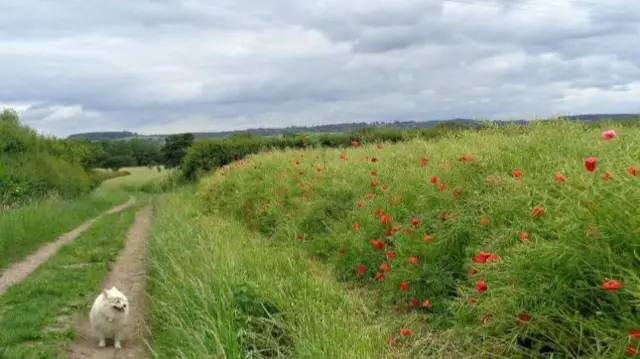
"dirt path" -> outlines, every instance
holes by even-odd
[[[87,221],[70,232],[62,235],[55,241],[44,245],[21,261],[12,265],[0,274],[0,296],[4,294],[9,287],[24,280],[27,277],[43,263],[47,261],[58,249],[72,241],[92,226],[97,221],[105,215],[119,212],[133,205],[136,201],[135,197],[130,197],[129,201],[121,205],[114,207],[109,210],[104,212],[96,217]]]
[[[98,348],[98,342],[91,330],[88,315],[89,308],[84,311],[83,315],[76,325],[76,329],[80,333],[79,337],[68,346],[67,350],[68,358],[73,359],[112,359],[116,358],[143,359],[145,351],[144,336],[144,324],[146,265],[146,238],[151,223],[152,215],[152,205],[148,205],[136,214],[135,220],[126,237],[125,248],[116,260],[108,276],[102,284],[100,288],[109,288],[114,285],[128,297],[130,305],[130,321],[128,334],[122,342],[123,349],[117,350],[113,347],[113,341],[107,340],[107,348]],[[100,291],[96,291],[97,296]]]

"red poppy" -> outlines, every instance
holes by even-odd
[[[446,183],[442,182],[438,184],[438,186],[439,190],[443,191],[446,190],[447,186]]]
[[[364,274],[366,272],[367,268],[366,266],[362,264],[358,264],[356,267],[356,272],[358,276],[360,276]]]
[[[419,303],[419,301],[417,299],[413,298],[409,301],[409,306],[414,307],[418,305]]]
[[[389,250],[388,252],[387,250],[386,256],[388,260],[393,260],[395,258],[395,254],[394,250]]]
[[[429,181],[434,184],[435,184],[439,181],[438,180],[437,176],[432,176]]]
[[[640,339],[640,329],[630,329],[629,337],[636,339]]]
[[[429,161],[430,160],[426,157],[422,157],[420,161],[422,167],[426,167],[428,165]]]
[[[384,211],[382,209],[378,208],[375,213],[375,217],[380,218],[384,215]]]
[[[599,160],[599,158],[597,157],[593,157],[593,156],[585,159],[584,164],[586,170],[590,172],[592,172],[596,170],[596,165]]]
[[[427,234],[424,236],[424,240],[426,243],[430,243],[433,239],[433,237],[431,235]]]
[[[633,166],[628,166],[627,169],[627,173],[631,176],[637,176],[638,170]]]
[[[351,147],[357,148],[359,146],[359,142],[356,140],[352,140],[351,145],[353,146]]]
[[[489,219],[486,217],[481,217],[479,222],[481,226],[485,226],[489,224]]]
[[[530,315],[526,312],[522,312],[518,315],[517,319],[517,323],[520,324],[526,324],[528,323],[530,319]]]
[[[602,288],[607,291],[615,291],[619,290],[623,287],[622,283],[616,280],[607,280],[602,283]]]
[[[481,293],[486,291],[488,288],[487,283],[483,280],[478,280],[476,284],[476,291]]]
[[[408,289],[409,285],[410,284],[406,281],[402,281],[400,284],[400,290],[402,291],[406,291]]]
[[[615,131],[613,130],[608,130],[603,132],[602,131],[601,138],[604,140],[609,140],[615,138],[617,135]]]
[[[385,246],[384,242],[381,241],[377,239],[372,239],[371,241],[370,239],[370,244],[378,250],[384,250],[384,246]]]
[[[526,232],[520,232],[519,237],[521,241],[525,241],[528,240],[529,236],[530,235]]]
[[[380,270],[383,271],[389,271],[390,269],[390,265],[386,263],[382,263],[380,267]]]
[[[339,157],[340,159],[344,160],[348,160],[348,158],[346,154],[345,153],[341,153]]]
[[[412,217],[411,222],[414,227],[418,227],[420,223],[420,219],[416,217]]]
[[[533,216],[538,217],[545,213],[546,209],[544,207],[540,206],[537,206],[533,208],[532,213]]]
[[[567,179],[566,176],[561,173],[556,173],[555,176],[555,181],[559,183],[566,182]]]
[[[414,264],[418,264],[420,262],[419,258],[415,256],[412,256],[408,258],[409,263]]]
[[[422,302],[422,307],[426,308],[430,308],[431,304],[430,300],[427,299]]]
[[[373,187],[377,187],[379,185],[379,181],[375,179],[371,181],[371,186]]]
[[[523,170],[519,168],[517,168],[512,171],[513,178],[514,177],[518,179],[523,175]]]
[[[411,329],[407,328],[403,328],[401,329],[400,330],[400,334],[403,336],[409,336],[413,334],[413,331]]]
[[[391,336],[388,340],[388,343],[393,345],[394,344],[397,342],[397,338],[395,336]]]
[[[384,224],[389,224],[393,219],[393,217],[385,214],[381,216],[381,223]]]
[[[361,229],[361,224],[357,222],[356,222],[352,224],[352,227],[354,231],[356,231],[360,229]]]
[[[625,355],[629,357],[637,356],[636,355],[638,351],[637,346],[636,344],[629,344],[625,349]]]
[[[384,273],[380,272],[377,272],[375,278],[378,281],[384,281],[386,277],[385,277]]]

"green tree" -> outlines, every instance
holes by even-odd
[[[186,154],[187,150],[194,143],[194,135],[190,133],[180,134],[172,135],[167,137],[161,151],[165,168],[174,168],[180,166],[182,160]]]

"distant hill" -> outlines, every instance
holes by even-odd
[[[352,123],[329,124],[313,126],[293,126],[281,128],[255,128],[243,130],[212,132],[193,132],[195,138],[219,138],[239,134],[249,133],[262,136],[269,136],[293,133],[340,133],[349,132],[368,127],[403,129],[427,129],[435,127],[443,123],[452,124],[459,124],[471,127],[479,126],[482,121],[472,119],[458,118],[457,119],[430,121],[410,121],[378,122],[368,123],[364,122]],[[126,131],[112,131],[110,132],[93,132],[73,134],[66,138],[73,139],[104,140],[128,140],[136,138],[148,141],[162,141],[171,134],[144,135]],[[605,119],[610,119],[616,121],[635,120],[640,119],[639,114],[584,114],[563,117],[572,120],[576,120],[588,122],[596,122]],[[495,123],[502,124],[513,123],[526,124],[530,121],[524,119],[509,121],[492,121]]]

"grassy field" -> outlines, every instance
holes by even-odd
[[[337,283],[326,266],[311,262],[299,248],[270,246],[257,234],[251,232],[238,222],[220,215],[205,215],[189,190],[180,193],[161,196],[156,203],[156,213],[149,244],[149,322],[153,335],[152,353],[154,358],[375,358],[390,358],[397,354],[395,349],[388,346],[384,338],[389,326],[400,325],[394,317],[377,313],[363,297],[352,295]]]
[[[140,202],[135,206],[117,214],[110,215],[102,219],[72,243],[60,249],[60,251],[35,271],[23,282],[10,288],[0,299],[0,357],[7,359],[53,359],[66,357],[61,354],[64,342],[75,334],[70,327],[72,317],[88,307],[99,289],[99,284],[107,273],[109,266],[123,247],[123,240],[126,232],[133,221],[135,211],[144,203]]]
[[[60,235],[71,230],[87,220],[116,205],[126,202],[129,194],[121,190],[95,192],[73,200],[66,201],[54,199],[2,212],[0,216],[0,270],[5,269],[9,264],[22,258],[34,251],[43,244],[55,240]]]
[[[126,190],[128,191],[154,193],[161,192],[170,180],[174,170],[161,169],[159,172],[157,167],[150,168],[146,167],[128,167],[120,169],[120,171],[129,173],[129,175],[115,178],[103,182],[99,190],[108,192],[114,189]]]
[[[220,333],[216,326],[233,324],[219,310],[232,303],[203,303],[204,298],[229,298],[209,292],[226,286],[216,281],[240,281],[236,272],[249,276],[258,268],[263,270],[258,293],[267,293],[296,282],[301,269],[290,272],[269,263],[303,259],[289,254],[298,249],[327,264],[339,281],[358,284],[374,294],[379,307],[419,315],[423,321],[404,324],[413,331],[404,338],[413,356],[466,358],[540,356],[559,358],[616,358],[634,353],[640,334],[640,278],[636,269],[640,268],[640,185],[636,169],[640,167],[640,129],[628,127],[595,128],[568,122],[543,122],[462,134],[436,142],[416,141],[394,145],[382,144],[344,150],[287,151],[249,157],[215,173],[201,183],[198,195],[211,213],[230,214],[237,222],[193,216],[208,223],[210,236],[201,227],[166,226],[164,249],[156,248],[154,254],[166,264],[154,270],[157,279],[163,267],[165,281],[176,275],[180,280],[166,287],[160,297],[183,299],[175,314],[164,313],[163,321],[174,321],[177,332],[167,334],[165,344],[174,345],[190,331]],[[310,322],[297,328],[307,332],[291,341],[304,349],[300,357],[344,351],[358,357],[383,355],[383,350],[369,346],[399,334],[395,325],[382,330],[354,329],[356,321],[350,320],[340,325],[350,329],[315,342],[316,328]],[[308,299],[315,304],[301,303],[288,294],[291,304],[282,315],[315,317],[326,296]],[[204,305],[221,319],[208,323],[187,316],[184,307]],[[268,238],[256,253],[246,241],[237,223]],[[214,339],[231,346],[231,338],[211,338],[198,343],[194,350],[213,348]],[[277,243],[280,252],[257,259],[260,252],[271,253],[267,243]],[[615,129],[618,137],[609,140],[601,139],[602,130]],[[323,332],[333,333],[333,322],[324,320]],[[343,343],[349,332],[357,331],[359,335]],[[358,338],[368,338],[361,345]]]

